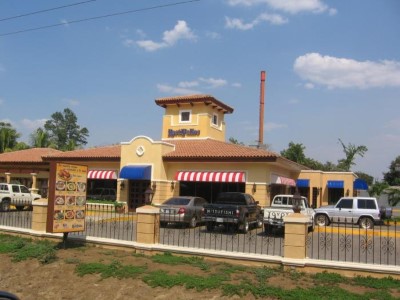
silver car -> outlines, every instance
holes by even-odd
[[[200,197],[190,196],[178,196],[170,198],[163,203],[160,207],[160,225],[163,227],[170,223],[177,223],[186,224],[191,227],[196,227],[197,223],[201,221],[202,217],[202,211],[203,207],[207,202],[206,200]]]

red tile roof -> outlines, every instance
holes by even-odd
[[[206,139],[202,140],[182,140],[164,141],[166,142],[175,145],[175,150],[162,156],[164,161],[193,161],[197,160],[204,161],[233,161],[237,162],[250,161],[263,161],[268,162],[275,161],[280,156],[273,152],[246,146],[219,141],[211,139]]]
[[[43,163],[43,161],[42,157],[45,156],[58,154],[63,152],[61,151],[50,148],[32,148],[30,149],[22,150],[10,152],[2,153],[0,155],[0,164],[3,163]]]
[[[232,113],[234,109],[231,107],[227,105],[210,95],[202,94],[194,94],[192,95],[188,95],[169,97],[159,98],[155,100],[155,103],[160,106],[165,108],[168,105],[178,104],[191,103],[204,103],[208,105],[213,105],[217,108],[221,109],[226,113]]]
[[[63,152],[50,155],[44,157],[44,160],[103,160],[108,161],[110,160],[115,161],[119,161],[121,157],[121,145],[109,145],[111,146],[96,147],[84,149],[80,149],[71,151]]]

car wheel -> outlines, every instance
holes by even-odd
[[[4,200],[0,205],[0,209],[1,211],[8,212],[10,209],[10,202],[6,200]]]
[[[214,228],[214,224],[212,222],[208,222],[207,221],[206,226],[207,231],[213,231]]]
[[[193,216],[190,221],[189,224],[189,225],[191,228],[195,228],[197,224],[197,220],[196,216]]]
[[[242,233],[246,233],[244,234],[248,233],[249,229],[249,223],[247,219],[245,218],[242,225]]]
[[[315,218],[315,224],[318,226],[328,226],[329,224],[329,220],[327,216],[320,214],[322,215],[317,215]]]
[[[361,219],[360,217],[359,224],[360,228],[367,229],[372,229],[374,226],[373,220],[370,218],[366,217],[362,217]]]

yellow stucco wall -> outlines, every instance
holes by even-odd
[[[175,105],[166,107],[164,116],[163,116],[162,139],[171,139],[168,134],[168,130],[192,129],[200,131],[200,134],[195,136],[191,136],[191,138],[209,138],[225,141],[225,127],[224,114],[211,106],[199,103],[192,104],[194,105],[186,104],[181,104],[179,107]],[[191,111],[191,118],[190,122],[180,122],[180,111]],[[212,124],[212,118],[215,113],[218,117],[218,126]],[[177,136],[172,139],[180,139],[186,137]]]
[[[319,189],[318,206],[324,205],[328,205],[328,190],[327,185],[328,181],[335,180],[340,180],[344,182],[344,195],[352,196],[354,192],[353,187],[353,183],[357,176],[352,172],[326,172],[310,170],[302,170],[299,176],[299,179],[310,179],[309,189],[310,187],[310,195],[312,195],[312,188],[315,187]]]

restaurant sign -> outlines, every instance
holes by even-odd
[[[190,129],[183,129],[175,130],[169,129],[168,132],[168,137],[177,137],[194,136],[199,136],[200,134],[200,130]]]
[[[47,232],[55,233],[85,231],[86,200],[87,180],[88,166],[60,163],[52,163],[50,171],[49,190],[49,196],[47,222]]]

